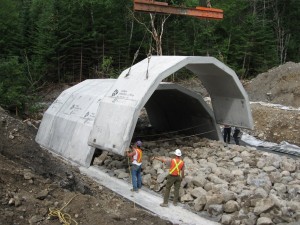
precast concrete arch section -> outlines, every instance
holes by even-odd
[[[198,75],[211,97],[215,120],[220,124],[226,124],[251,129],[253,129],[253,122],[248,97],[246,93],[234,71],[221,62],[212,57],[184,56],[152,56],[151,58],[147,58],[122,72],[122,73],[103,98],[101,99],[92,129],[88,139],[88,142],[90,146],[123,155],[126,149],[129,145],[135,128],[140,111],[145,105],[148,111],[151,106],[157,109],[161,108],[160,112],[156,112],[157,115],[165,113],[169,115],[164,117],[182,125],[179,119],[184,117],[187,111],[182,110],[173,114],[169,107],[162,106],[165,101],[158,102],[158,97],[155,97],[146,104],[157,88],[162,80],[184,67]],[[170,122],[162,122],[158,119],[152,121],[163,128],[173,128]],[[150,118],[157,118],[154,113],[150,111]],[[172,101],[177,104],[176,100]],[[168,99],[173,99],[169,96]]]
[[[94,80],[86,80],[64,91],[52,104],[45,113],[37,134],[36,140],[41,146],[66,159],[84,166],[90,167],[95,148],[88,145],[88,138],[94,123],[99,105],[104,96],[110,89],[116,81],[115,79],[96,79]],[[145,106],[147,110],[150,122],[155,129],[162,131],[176,130],[188,127],[190,128],[184,132],[193,134],[201,132],[203,137],[205,137],[218,140],[221,136],[219,127],[215,122],[213,112],[204,101],[201,96],[175,84],[169,83],[160,83],[158,87],[153,94]]]

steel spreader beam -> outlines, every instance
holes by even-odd
[[[164,2],[159,2],[152,0],[134,0],[134,10],[137,11],[153,13],[172,14],[176,15],[180,15],[191,16],[203,19],[214,19],[218,20],[223,19],[223,10],[219,9],[202,7],[190,8],[174,6],[171,6]]]

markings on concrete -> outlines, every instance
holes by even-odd
[[[100,184],[108,188],[144,208],[152,212],[157,215],[163,219],[171,221],[173,223],[183,225],[219,225],[219,223],[203,218],[194,213],[190,212],[189,210],[185,209],[180,206],[173,206],[172,202],[169,202],[169,207],[164,208],[159,205],[163,201],[162,197],[156,196],[144,190],[140,190],[137,194],[130,191],[131,185],[124,181],[110,176],[106,173],[102,171],[98,168],[94,166],[92,166],[88,168],[83,167],[79,167],[80,171],[84,174],[88,176]]]

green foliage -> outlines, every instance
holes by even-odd
[[[12,109],[18,108],[22,110],[27,99],[26,92],[26,86],[24,86],[25,81],[22,75],[22,64],[19,63],[17,57],[12,57],[8,59],[4,59],[0,60],[0,97],[0,104],[3,108]]]
[[[0,57],[3,58],[9,55],[13,55],[17,53],[18,53],[18,48],[20,44],[20,40],[22,39],[22,35],[21,37],[20,33],[19,8],[19,1],[15,0],[1,0],[0,3]]]
[[[36,68],[30,68],[30,62],[23,62],[17,57],[8,57],[10,58],[0,60],[0,106],[4,108],[15,112],[16,111],[23,113],[26,111],[28,113],[32,113],[36,110],[34,110],[37,98],[35,91],[39,84],[40,75],[37,75]]]
[[[0,7],[0,98],[0,105],[6,107],[17,107],[24,110],[28,106],[28,102],[34,102],[34,94],[41,84],[45,82],[76,82],[91,78],[116,78],[122,70],[129,67],[132,63],[137,50],[139,51],[134,63],[138,62],[146,57],[154,43],[150,34],[145,28],[150,28],[149,14],[137,12],[133,15],[145,24],[138,23],[133,17],[132,12],[133,0],[52,0],[48,1],[40,0],[0,0]],[[182,16],[170,16],[165,24],[162,40],[163,55],[194,55],[215,57],[235,70],[240,77],[247,78],[255,76],[259,73],[264,71],[285,61],[291,61],[300,62],[300,27],[297,23],[300,19],[300,1],[296,0],[276,1],[254,0],[211,0],[212,7],[223,9],[224,13],[224,19],[219,21],[200,19]],[[207,4],[205,0],[174,0],[169,2],[178,6],[194,7]],[[190,75],[183,70],[175,75],[183,78]],[[33,105],[33,111],[37,108]]]

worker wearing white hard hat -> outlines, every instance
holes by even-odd
[[[172,153],[176,156],[173,158],[167,159],[159,157],[154,157],[151,159],[155,160],[155,159],[160,161],[168,165],[169,165],[169,174],[167,177],[167,181],[165,189],[164,198],[164,200],[163,203],[159,205],[163,207],[168,207],[168,203],[170,191],[172,186],[174,185],[174,195],[173,204],[176,206],[178,202],[179,196],[179,190],[181,182],[184,177],[184,163],[182,159],[181,160],[182,153],[180,149],[177,149],[173,152]]]

